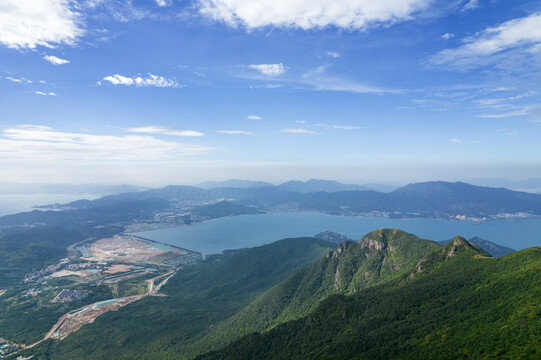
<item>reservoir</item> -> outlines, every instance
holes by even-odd
[[[337,216],[318,213],[281,213],[275,214],[249,215],[225,217],[191,225],[134,233],[142,237],[194,251],[207,255],[230,249],[248,248],[267,244],[283,238],[309,236],[328,230],[345,235],[354,240],[358,240],[367,233],[380,228],[398,228],[423,238],[438,241],[451,239],[458,234],[468,239],[476,236],[489,241],[518,250],[534,246],[541,246],[541,219],[523,220],[493,220],[480,223],[469,221],[433,219],[391,219],[380,217],[359,217]]]

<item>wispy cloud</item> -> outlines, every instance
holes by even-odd
[[[298,128],[285,128],[287,129],[283,129],[280,131],[284,133],[299,134],[317,134],[313,131],[307,130],[308,129]]]
[[[252,135],[253,133],[254,132],[239,130],[218,130],[217,133],[227,134],[236,135]]]
[[[362,0],[353,1],[347,0],[319,0],[315,2],[311,0],[260,0],[256,1],[250,0],[198,0],[199,10],[202,14],[216,20],[221,21],[233,27],[242,26],[249,28],[257,28],[269,26],[307,29],[322,28],[329,26],[348,29],[365,29],[370,26],[374,26],[382,24],[390,24],[411,19],[420,11],[427,9],[433,1],[427,0],[390,0],[384,1]]]
[[[518,100],[532,96],[536,93],[532,92],[527,93],[523,93],[512,96],[495,98],[482,98],[473,100],[473,104],[474,103],[482,107],[497,108],[504,108],[513,107],[512,103]]]
[[[482,114],[477,116],[477,117],[482,118],[502,118],[513,117],[524,116],[529,115],[529,112],[527,108],[523,108],[525,109],[521,109],[512,111],[498,113],[490,114]]]
[[[492,57],[499,54],[507,56],[514,56],[520,53],[531,53],[536,51],[537,46],[541,46],[541,13],[536,13],[528,16],[508,21],[498,26],[488,28],[474,36],[463,39],[464,45],[457,48],[443,50],[428,59],[428,64],[432,66],[443,66],[457,70],[466,70],[486,66],[494,60]]]
[[[204,133],[198,132],[199,131],[187,130],[173,127],[165,126],[159,126],[151,125],[153,126],[148,126],[132,128],[126,129],[127,132],[140,133],[161,134],[166,135],[195,137],[204,136]]]
[[[279,63],[280,64],[254,64],[247,66],[251,69],[257,70],[258,71],[267,76],[278,76],[284,73],[286,70],[283,64]]]
[[[247,119],[252,120],[261,120],[262,118],[262,117],[255,115],[249,115],[248,114]]]
[[[38,95],[49,96],[56,96],[56,93],[52,92],[44,93],[46,92],[37,91],[33,92]]]
[[[514,136],[518,135],[518,132],[516,131],[510,130],[505,128],[501,128],[496,130],[497,132],[502,133],[506,135],[511,137]]]
[[[469,0],[464,6],[461,11],[463,12],[472,10],[477,8],[480,6],[478,0]]]
[[[46,55],[42,58],[54,65],[61,65],[66,64],[71,62],[68,60],[62,59],[52,55]]]
[[[319,123],[321,124],[316,124],[320,127],[327,129],[331,129],[348,130],[352,130],[364,128],[360,126],[346,125],[329,124]]]
[[[299,81],[311,86],[314,90],[321,91],[334,91],[369,94],[399,94],[404,92],[404,90],[396,89],[390,89],[382,87],[373,86],[349,80],[345,79],[329,77],[315,77]]]
[[[10,81],[15,83],[26,84],[24,85],[32,84],[32,80],[25,79],[24,77],[16,78],[10,76],[6,76],[5,78]]]
[[[446,33],[442,35],[441,38],[445,40],[449,40],[454,37],[454,34],[450,33]]]
[[[0,132],[0,155],[1,161],[24,161],[31,163],[48,161],[57,164],[64,162],[80,163],[80,161],[142,161],[175,160],[190,155],[205,154],[215,149],[211,147],[198,145],[181,144],[171,141],[166,141],[147,136],[132,135],[124,136],[98,135],[86,133],[75,133],[58,131],[46,126],[25,125],[8,128]]]
[[[164,7],[169,5],[169,2],[166,0],[155,0],[157,5],[161,7]]]
[[[64,0],[34,0],[30,1],[12,0],[3,0],[0,15],[0,42],[10,48],[20,49],[27,48],[36,48],[37,46],[52,47],[63,44],[74,44],[77,40],[84,32],[81,24],[80,15],[76,10],[72,1]]]
[[[341,57],[341,54],[335,51],[329,51],[328,50],[327,55],[333,58],[337,58]]]
[[[104,77],[103,80],[109,82],[114,85],[120,85],[142,87],[146,87],[153,86],[151,87],[170,88],[176,88],[183,87],[183,85],[179,84],[175,79],[171,78],[167,79],[162,76],[155,75],[149,73],[147,77],[138,76],[128,77],[122,75],[116,74],[109,76]],[[101,81],[97,83],[101,86]]]
[[[462,140],[457,138],[453,138],[449,140],[453,143],[462,143]]]

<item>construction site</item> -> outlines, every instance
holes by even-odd
[[[116,311],[122,307],[148,296],[166,296],[159,293],[160,288],[182,267],[202,260],[202,254],[134,236],[120,234],[112,237],[97,240],[91,239],[74,244],[68,248],[69,257],[62,259],[57,263],[28,274],[25,278],[25,283],[28,288],[21,295],[26,298],[30,297],[49,298],[49,304],[64,304],[70,310],[70,303],[79,304],[91,295],[97,286],[107,286],[113,298],[92,302],[82,307],[74,308],[62,315],[50,330],[38,341],[30,345],[14,344],[23,349],[30,348],[49,338],[61,340],[71,333],[92,322],[101,315],[110,311]],[[14,298],[14,302],[25,301],[22,297],[19,301]],[[50,286],[55,282],[62,285]],[[6,291],[0,290],[0,296]]]

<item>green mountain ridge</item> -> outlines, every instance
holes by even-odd
[[[222,349],[199,357],[198,359],[250,359],[256,354],[259,359],[463,359],[473,358],[534,359],[541,355],[541,309],[539,301],[541,297],[541,247],[530,248],[498,258],[492,258],[484,251],[460,237],[456,237],[449,244],[431,253],[415,265],[408,274],[378,285],[367,288],[349,296],[338,294],[329,296],[310,314],[300,319],[284,323],[262,334],[253,333]]]
[[[212,328],[192,347],[196,353],[209,348],[218,348],[246,334],[268,330],[284,322],[294,320],[306,315],[317,307],[321,301],[333,294],[353,294],[363,289],[409,274],[412,268],[422,259],[434,250],[441,248],[439,244],[396,229],[380,229],[367,234],[358,242],[346,241],[312,265],[299,271],[286,280],[275,286],[230,319]]]

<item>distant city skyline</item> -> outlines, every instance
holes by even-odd
[[[463,181],[480,176],[518,180],[541,177],[541,2],[533,1],[473,0],[387,0],[383,1],[299,0],[167,0],[145,1],[96,0],[89,1],[37,0],[30,2],[3,0],[0,13],[0,181],[130,184],[153,186],[196,183],[207,180],[248,179],[277,183],[289,180],[330,179],[348,183],[374,182],[396,184],[434,180]]]

